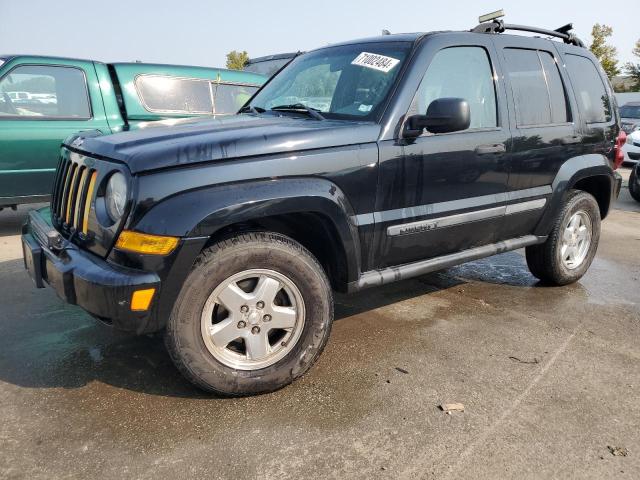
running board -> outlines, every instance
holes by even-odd
[[[349,284],[349,291],[351,292],[410,278],[482,258],[514,250],[528,246],[543,243],[547,237],[540,237],[532,235],[528,235],[454,253],[430,259],[383,269],[364,272],[358,280]]]

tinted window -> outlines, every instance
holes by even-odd
[[[604,84],[596,67],[591,60],[585,57],[568,54],[565,57],[566,65],[571,77],[571,80],[577,100],[584,115],[587,123],[606,122],[611,120],[611,111],[610,102]]]
[[[496,98],[493,74],[487,53],[482,47],[457,47],[441,50],[435,55],[427,70],[412,104],[411,113],[425,114],[430,103],[436,99],[448,97],[456,97],[465,99],[469,103],[471,117],[470,128],[484,128],[497,126]]]
[[[186,79],[171,77],[150,75],[138,76],[135,83],[144,106],[150,111],[180,113],[213,113],[213,108],[209,81],[196,79]]]
[[[234,114],[248,101],[258,88],[258,87],[226,84],[214,84],[215,92],[215,98],[214,102],[215,108],[215,113],[220,114]]]
[[[551,111],[551,119],[552,123],[565,123],[569,120],[567,102],[564,86],[559,71],[558,66],[554,58],[549,52],[539,51],[539,55],[544,71],[548,88]]]
[[[516,120],[519,126],[541,125],[568,122],[567,103],[563,85],[555,60],[548,52],[522,49],[505,49],[506,66],[508,73],[515,102]]]
[[[77,68],[53,66],[21,66],[14,69],[0,80],[0,118],[4,116],[21,117],[50,118],[89,119],[91,115],[85,77],[83,71]]]

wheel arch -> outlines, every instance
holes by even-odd
[[[319,259],[336,290],[344,290],[349,282],[357,279],[360,269],[360,246],[356,224],[352,220],[355,216],[349,201],[338,186],[326,179],[310,178],[272,179],[271,180],[221,186],[214,186],[182,193],[169,198],[152,207],[135,225],[134,229],[149,233],[187,237],[208,237],[207,245],[235,233],[253,230],[272,231],[289,236],[300,243]]]
[[[573,189],[581,190],[593,195],[598,203],[602,220],[607,216],[616,194],[614,172],[609,161],[605,156],[598,154],[588,154],[571,158],[562,165],[552,183],[552,193],[544,213],[538,224],[534,233],[540,236],[548,235],[558,214],[561,210],[569,191]]]

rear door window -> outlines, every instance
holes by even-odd
[[[72,67],[41,65],[23,65],[13,69],[0,80],[0,119],[4,117],[22,117],[34,120],[57,119],[84,120],[91,118],[91,112],[85,75],[81,69]]]
[[[611,112],[611,103],[604,84],[600,75],[594,63],[588,58],[577,55],[567,54],[565,58],[566,65],[569,72],[576,97],[587,123],[599,123],[608,122],[612,119]]]
[[[569,118],[566,97],[563,84],[554,57],[548,52],[535,50],[508,48],[504,50],[507,70],[515,102],[516,122],[518,126],[530,126],[566,123]]]
[[[156,75],[141,75],[136,78],[135,84],[144,107],[151,112],[165,113],[202,114],[213,114],[213,108],[210,82],[206,80],[182,78]]]
[[[250,99],[253,94],[257,91],[258,87],[247,85],[237,85],[220,83],[212,85],[215,90],[214,102],[216,114],[234,114]]]

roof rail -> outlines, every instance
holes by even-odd
[[[481,23],[471,30],[471,32],[478,33],[502,33],[506,30],[510,30],[530,32],[553,37],[560,38],[567,44],[571,44],[580,47],[585,47],[584,43],[573,33],[570,33],[574,26],[570,23],[565,25],[555,30],[550,30],[534,27],[512,24],[505,24],[503,20],[496,18],[492,20],[493,21]]]

